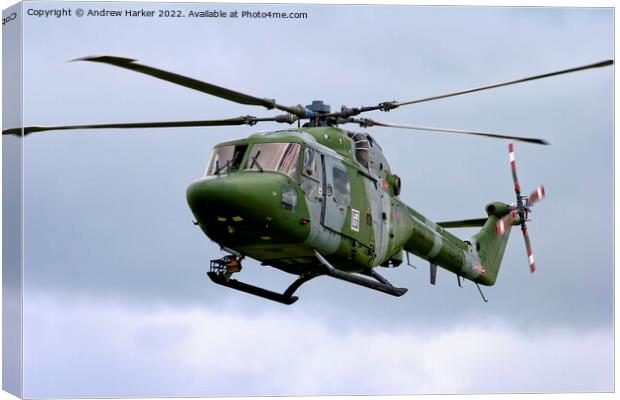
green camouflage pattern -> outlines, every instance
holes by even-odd
[[[214,168],[213,156],[207,174],[191,184],[187,191],[187,200],[199,227],[209,238],[223,247],[287,272],[298,275],[318,272],[321,266],[314,254],[315,249],[336,268],[348,272],[366,272],[377,266],[394,267],[401,265],[404,252],[409,252],[466,279],[489,286],[495,283],[509,234],[495,235],[496,222],[510,211],[505,203],[493,203],[487,206],[487,218],[479,233],[466,240],[460,239],[399,200],[400,179],[392,173],[379,145],[368,134],[350,132],[332,127],[313,127],[255,134],[245,139],[230,141],[217,145],[214,151],[223,153],[239,149],[239,160],[235,158],[235,168]],[[278,143],[297,158],[287,157],[288,174],[260,166],[268,160],[255,149],[268,150],[268,143]]]

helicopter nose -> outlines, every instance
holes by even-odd
[[[188,187],[186,195],[188,203],[194,215],[198,218],[203,214],[210,212],[214,209],[223,208],[228,200],[238,197],[234,190],[233,185],[230,185],[227,179],[223,178],[205,178],[194,182]]]
[[[286,243],[303,241],[309,235],[308,214],[306,208],[297,204],[298,190],[293,180],[279,173],[245,173],[239,172],[226,176],[206,177],[192,183],[187,190],[187,201],[198,224],[205,234],[217,243],[232,248],[260,243]]]
[[[206,177],[192,183],[187,190],[187,201],[196,219],[199,223],[207,225],[219,222],[233,221],[238,222],[242,221],[263,223],[268,218],[280,210],[283,188],[289,186],[286,178],[278,174],[261,174],[259,178],[256,173],[238,173],[227,176]]]

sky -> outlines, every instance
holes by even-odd
[[[300,301],[288,307],[214,285],[205,277],[209,260],[223,254],[194,224],[184,196],[187,185],[202,175],[213,145],[260,130],[285,129],[285,125],[121,131],[77,131],[34,134],[24,139],[24,394],[28,397],[184,396],[554,392],[613,391],[613,68],[604,68],[366,115],[378,121],[502,132],[547,139],[552,146],[515,145],[521,187],[527,192],[544,183],[548,197],[535,208],[529,228],[538,270],[530,275],[523,241],[517,229],[511,236],[496,286],[483,289],[490,303],[483,303],[473,284],[458,288],[454,275],[439,269],[436,287],[429,284],[428,264],[414,257],[415,269],[406,266],[378,272],[410,291],[400,299],[328,278],[315,279],[299,290]],[[449,7],[174,4],[174,9],[263,10],[309,13],[306,20],[67,18],[24,18],[24,124],[43,125],[225,118],[243,115],[270,116],[270,111],[230,102],[108,65],[66,61],[90,55],[115,55],[286,104],[306,104],[320,98],[336,109],[433,95],[601,61],[613,57],[613,11],[609,9]],[[454,135],[373,128],[369,131],[382,147],[393,171],[403,178],[402,200],[434,221],[482,217],[488,201],[514,201],[506,141]],[[239,279],[277,290],[285,288],[295,277],[246,261]],[[83,9],[162,9],[162,5],[89,4]],[[76,8],[75,4],[29,2],[25,9]],[[465,239],[476,231],[462,228],[453,232]]]

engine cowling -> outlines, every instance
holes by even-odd
[[[400,195],[401,191],[401,180],[399,176],[394,174],[387,174],[389,175],[385,178],[393,195],[398,196]]]
[[[497,217],[497,218],[501,218],[506,215],[510,212],[510,208],[508,204],[501,202],[492,202],[494,203],[489,203],[485,208],[485,210],[489,216],[493,215]]]

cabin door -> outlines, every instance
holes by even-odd
[[[370,213],[371,205],[365,189],[366,179],[354,169],[348,168],[340,161],[329,156],[324,156],[324,211],[322,215],[322,224],[327,228],[348,237],[364,247],[371,248],[374,236],[372,220]]]
[[[349,178],[345,166],[338,160],[330,156],[323,155],[324,177],[323,181],[324,183],[323,193],[324,199],[323,203],[322,222],[323,226],[338,233],[343,233],[343,228],[348,212],[351,196]]]

